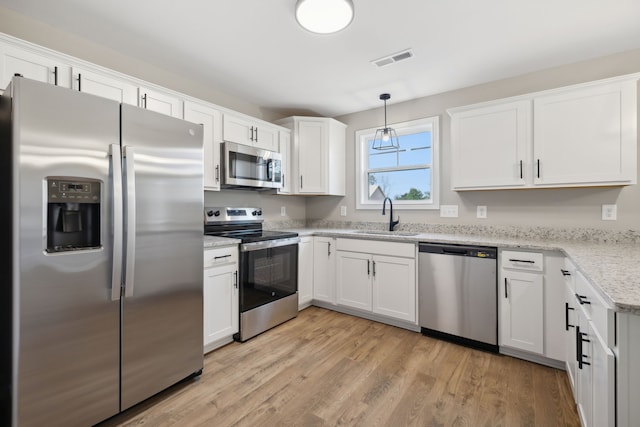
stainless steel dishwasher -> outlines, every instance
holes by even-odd
[[[494,352],[498,352],[497,297],[497,247],[486,247],[425,243],[419,243],[419,324],[423,334]]]

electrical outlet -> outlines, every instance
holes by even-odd
[[[484,219],[488,218],[487,217],[487,206],[484,206],[481,205],[477,206],[477,218]]]
[[[282,206],[281,209],[280,215],[284,217],[285,215],[286,217],[286,206]]]
[[[347,207],[345,206],[341,206],[340,209],[340,216],[347,216]]]
[[[458,205],[441,205],[440,210],[440,217],[449,217],[453,218],[458,217]]]
[[[617,220],[617,205],[613,204],[603,204],[602,207],[602,220]]]

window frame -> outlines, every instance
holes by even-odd
[[[402,122],[388,125],[397,131],[398,136],[430,130],[432,137],[432,162],[429,168],[431,172],[431,197],[430,201],[393,200],[394,210],[434,210],[439,209],[440,183],[439,153],[440,149],[440,134],[439,130],[440,120],[439,115],[425,118]],[[375,135],[377,128],[362,129],[355,132],[356,166],[356,210],[377,210],[382,208],[382,201],[368,199],[368,174],[370,170],[368,166],[368,143]],[[408,167],[397,167],[389,170],[406,170]]]

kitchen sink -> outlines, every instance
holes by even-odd
[[[415,236],[421,233],[413,232],[392,231],[370,230],[356,230],[355,233],[362,234],[386,235],[389,236]]]

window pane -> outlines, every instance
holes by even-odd
[[[384,168],[396,167],[398,162],[398,155],[396,150],[387,150],[383,151],[370,149],[369,162],[369,169]]]
[[[423,132],[404,135],[399,138],[400,149],[399,166],[408,166],[422,164],[431,164],[431,131]]]
[[[368,175],[368,200],[383,200],[385,196],[395,200],[430,200],[431,196],[431,169],[415,169],[410,170],[370,173]]]

